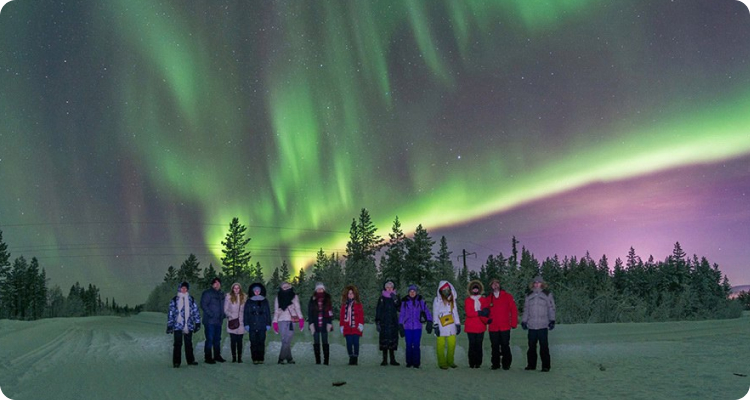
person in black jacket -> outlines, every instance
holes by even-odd
[[[400,301],[396,293],[393,281],[387,281],[384,286],[381,296],[378,301],[376,311],[376,328],[379,333],[379,349],[383,352],[381,365],[384,366],[388,365],[388,354],[390,354],[390,365],[398,366],[401,363],[396,362],[394,353],[397,349],[399,338],[399,318],[398,314],[400,307]]]
[[[262,283],[253,283],[248,290],[250,296],[245,305],[243,319],[245,324],[244,328],[249,334],[250,347],[253,364],[264,364],[266,332],[270,330],[272,318],[270,312],[270,306],[266,296],[266,289]]]
[[[327,292],[323,283],[318,282],[315,287],[315,291],[311,297],[308,306],[308,316],[307,316],[310,332],[313,334],[314,342],[313,346],[316,364],[321,364],[321,342],[322,340],[323,358],[324,365],[329,365],[329,351],[328,332],[331,332],[333,328],[332,321],[333,316],[331,295]]]
[[[211,283],[212,287],[203,292],[201,298],[201,307],[203,314],[203,321],[205,328],[206,341],[204,346],[205,362],[208,364],[222,363],[226,361],[220,354],[221,344],[221,337],[222,323],[225,316],[224,311],[224,303],[225,295],[221,290],[221,282],[219,278],[214,278]]]

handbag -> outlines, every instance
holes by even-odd
[[[452,313],[440,317],[440,321],[442,326],[444,327],[455,323],[453,316],[453,314]]]
[[[240,325],[239,316],[239,309],[238,312],[238,317],[234,319],[229,320],[228,323],[228,328],[231,329],[238,329]]]
[[[291,307],[289,310],[292,322],[295,323],[299,323],[299,316],[293,313]]]

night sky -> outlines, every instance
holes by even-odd
[[[344,254],[351,219],[366,207],[384,238],[397,215],[409,234],[421,223],[437,242],[444,234],[455,257],[464,249],[478,254],[467,263],[477,270],[489,253],[509,255],[513,234],[540,259],[557,254],[624,259],[631,245],[642,258],[664,259],[678,240],[686,252],[719,264],[734,286],[750,282],[750,11],[736,0],[589,0],[193,1],[171,0],[47,1],[14,0],[1,9],[0,24],[0,228],[13,256],[38,257],[53,285],[94,284],[119,303],[141,303],[171,265],[178,266],[191,253],[218,268],[221,242],[234,215],[247,226],[253,263],[260,261],[268,274],[285,259],[297,269],[311,263],[318,249]]]

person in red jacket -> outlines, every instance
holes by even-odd
[[[347,351],[349,355],[349,365],[358,365],[359,340],[363,333],[364,327],[364,314],[357,287],[353,285],[348,285],[343,290],[342,295],[340,317],[340,329],[346,340]]]
[[[491,288],[491,292],[485,298],[490,311],[489,316],[489,335],[491,343],[491,368],[494,370],[499,369],[501,365],[504,370],[509,370],[512,362],[512,356],[509,343],[510,339],[510,330],[516,328],[518,324],[518,313],[516,304],[512,295],[502,289],[499,280],[493,279],[490,284]]]
[[[468,285],[468,296],[465,301],[465,328],[469,341],[468,355],[470,368],[480,368],[482,363],[483,355],[483,351],[482,347],[484,334],[487,328],[487,318],[490,312],[487,303],[487,298],[482,297],[484,288],[481,282],[477,280],[473,280]]]

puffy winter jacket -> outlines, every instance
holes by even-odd
[[[262,331],[266,330],[266,327],[271,326],[272,320],[269,302],[264,296],[260,295],[261,296],[254,296],[246,301],[243,314],[243,320],[245,325],[248,325],[251,331]]]
[[[537,289],[527,296],[525,301],[524,310],[522,321],[527,324],[529,329],[546,329],[551,321],[555,321],[555,303],[552,293]]]
[[[332,319],[333,315],[331,294],[324,293],[323,310],[320,310],[315,292],[311,297],[308,303],[308,309],[307,322],[317,331],[322,332],[326,330],[328,324],[332,324]],[[321,312],[322,311],[322,321],[319,319]]]
[[[513,328],[516,328],[518,324],[518,313],[515,301],[511,294],[501,289],[499,296],[496,297],[494,293],[491,293],[485,298],[490,309],[490,318],[492,321],[489,325],[489,332],[507,331]]]
[[[465,300],[465,314],[466,318],[465,323],[465,331],[468,333],[482,333],[486,331],[487,327],[487,318],[479,315],[476,309],[474,299],[468,296]],[[488,302],[486,298],[480,296],[479,299],[480,305],[480,311],[483,309],[488,308]]]
[[[223,292],[210,288],[202,292],[201,301],[201,308],[203,312],[203,320],[206,325],[220,325],[224,318],[224,300],[225,296]]]
[[[457,330],[456,325],[461,323],[457,305],[455,300],[457,295],[456,291],[452,284],[446,281],[441,281],[438,286],[435,300],[433,302],[433,316],[434,322],[439,326],[439,335],[444,336],[457,335]],[[439,289],[446,284],[449,285],[452,293],[452,301],[447,303],[442,300]],[[452,318],[453,322],[452,323],[444,324],[442,320],[444,317],[448,319]]]
[[[409,330],[416,330],[422,328],[422,323],[420,320],[420,316],[423,311],[425,313],[426,321],[425,323],[432,325],[432,315],[424,299],[420,294],[411,299],[408,295],[402,298],[399,319],[399,324],[404,325],[404,329]]]
[[[169,305],[167,327],[177,331],[183,330],[184,326],[184,310],[180,312],[177,304],[178,296],[174,296]],[[190,311],[190,319],[187,321],[188,325],[188,329],[191,333],[195,331],[195,326],[201,322],[200,314],[196,303],[192,296],[188,296],[188,300]],[[178,313],[181,313],[183,322],[177,322]]]

